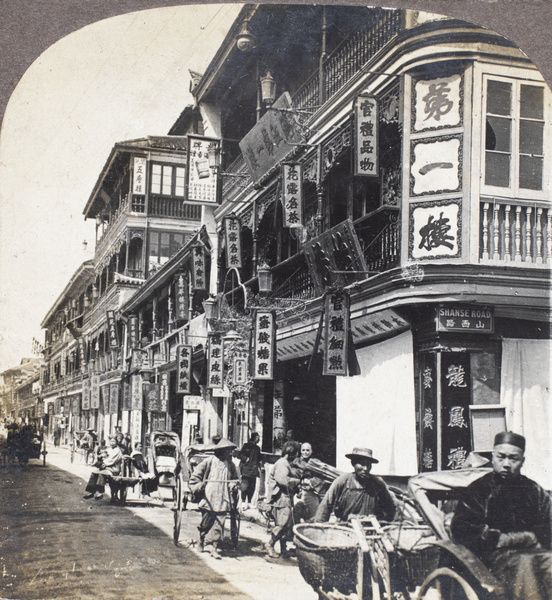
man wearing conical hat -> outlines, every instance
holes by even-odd
[[[193,493],[202,492],[203,497],[198,505],[202,514],[202,519],[198,528],[200,536],[199,543],[199,551],[209,551],[213,558],[220,559],[219,543],[221,539],[226,516],[230,511],[237,498],[238,484],[238,472],[232,461],[232,452],[237,446],[228,440],[223,438],[214,447],[214,455],[207,458],[196,466],[189,481],[189,487]]]
[[[314,519],[317,522],[327,522],[333,512],[338,520],[345,521],[352,515],[374,515],[381,521],[391,521],[395,514],[395,505],[387,486],[381,478],[370,474],[372,465],[379,462],[373,455],[372,449],[366,448],[354,448],[352,452],[345,456],[351,460],[354,472],[341,475],[334,480],[321,502]]]
[[[535,482],[520,474],[524,459],[526,441],[523,436],[510,432],[502,432],[495,436],[492,458],[493,471],[482,476],[465,489],[455,512],[451,525],[453,539],[471,549],[509,589],[512,599],[550,600],[552,596],[552,572],[550,495]]]

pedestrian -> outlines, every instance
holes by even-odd
[[[276,462],[268,477],[266,499],[271,511],[275,524],[271,531],[271,536],[264,548],[270,558],[279,558],[274,546],[279,540],[280,546],[280,557],[287,558],[287,541],[291,540],[292,527],[293,523],[292,518],[293,498],[299,487],[299,479],[293,476],[292,463],[297,457],[297,443],[287,441],[282,448],[282,456]]]
[[[202,517],[199,527],[199,548],[201,552],[208,551],[214,559],[221,559],[219,547],[227,514],[236,506],[238,493],[238,472],[232,461],[232,452],[237,446],[228,440],[223,438],[217,444],[214,450],[214,455],[208,457],[195,467],[189,481],[190,490],[197,496],[202,495],[199,505]]]
[[[116,439],[112,437],[109,441],[109,446],[102,457],[98,460],[102,461],[92,472],[85,490],[84,499],[89,499],[93,497],[97,500],[101,499],[105,491],[105,484],[108,478],[112,476],[119,476],[121,469],[122,457],[122,453],[117,444]],[[115,500],[114,496],[111,500]]]
[[[454,540],[472,550],[509,589],[512,599],[550,600],[552,596],[552,566],[550,496],[539,484],[521,474],[526,444],[524,436],[510,432],[502,432],[495,436],[492,457],[492,472],[487,473],[469,485],[462,493],[451,523],[451,532]]]
[[[150,473],[142,451],[142,444],[138,441],[130,455],[131,463],[134,471],[142,481],[140,483],[142,495],[147,499],[151,499],[151,493],[158,489],[158,484],[157,477],[152,473]]]
[[[392,521],[394,517],[396,508],[392,497],[384,481],[379,477],[370,474],[372,465],[380,461],[374,458],[372,449],[356,447],[351,453],[345,456],[351,460],[354,472],[341,475],[334,480],[322,500],[314,518],[314,522],[327,522],[333,512],[339,521],[347,521],[350,516],[359,515],[375,515],[379,520]]]
[[[326,490],[327,484],[320,478],[316,476],[308,468],[313,465],[312,448],[311,443],[303,443],[301,446],[301,455],[294,462],[294,466],[299,469],[300,477],[300,489],[297,501],[295,503],[293,511],[294,521],[296,523],[312,521],[314,517]]]
[[[57,426],[56,424],[54,431],[54,444],[55,448],[60,446],[61,434],[61,429],[58,424]]]
[[[240,463],[239,467],[241,478],[240,482],[241,498],[241,509],[245,510],[250,507],[255,492],[257,479],[260,475],[261,465],[261,451],[259,446],[260,436],[256,431],[250,435],[249,441],[244,444],[240,452]]]

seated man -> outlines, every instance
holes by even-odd
[[[157,490],[158,486],[157,479],[154,474],[149,472],[148,467],[143,455],[142,448],[142,444],[138,442],[135,446],[135,448],[130,455],[131,462],[133,469],[137,476],[141,478],[141,483],[140,483],[142,495],[147,499],[151,498],[151,493]]]
[[[543,600],[552,598],[552,555],[550,551],[551,523],[549,494],[535,482],[520,474],[524,459],[526,441],[523,436],[510,432],[496,434],[492,458],[493,472],[488,473],[468,486],[463,492],[451,523],[452,538],[472,550],[508,588],[514,600]]]
[[[120,475],[121,469],[121,465],[123,456],[115,438],[110,438],[109,442],[109,446],[99,457],[99,464],[92,472],[85,490],[84,499],[89,499],[93,497],[98,500],[102,498],[105,490],[105,484],[107,479],[112,476],[116,476]]]
[[[314,518],[315,523],[328,521],[333,511],[338,521],[347,521],[350,515],[375,515],[379,520],[392,521],[395,515],[395,505],[392,497],[384,481],[379,477],[370,475],[372,464],[380,462],[373,457],[372,450],[367,448],[354,448],[352,453],[346,455],[351,461],[354,472],[341,475],[334,480],[319,506]]]

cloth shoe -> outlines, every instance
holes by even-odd
[[[94,495],[94,499],[97,500],[99,500],[103,498],[103,494],[99,492],[96,492]]]
[[[279,558],[279,554],[275,551],[274,544],[273,542],[267,542],[264,547],[265,550],[269,558]]]
[[[216,544],[212,544],[209,549],[211,557],[218,560],[221,559],[221,555]]]
[[[85,499],[90,499],[94,497],[94,493],[89,492],[87,493],[82,497]]]

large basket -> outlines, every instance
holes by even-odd
[[[320,588],[327,590],[335,589],[344,594],[352,593],[356,588],[358,559],[358,543],[357,538],[353,530],[344,526],[329,524],[315,524],[305,523],[294,526],[296,552],[299,569],[305,581],[311,585],[316,592]]]

